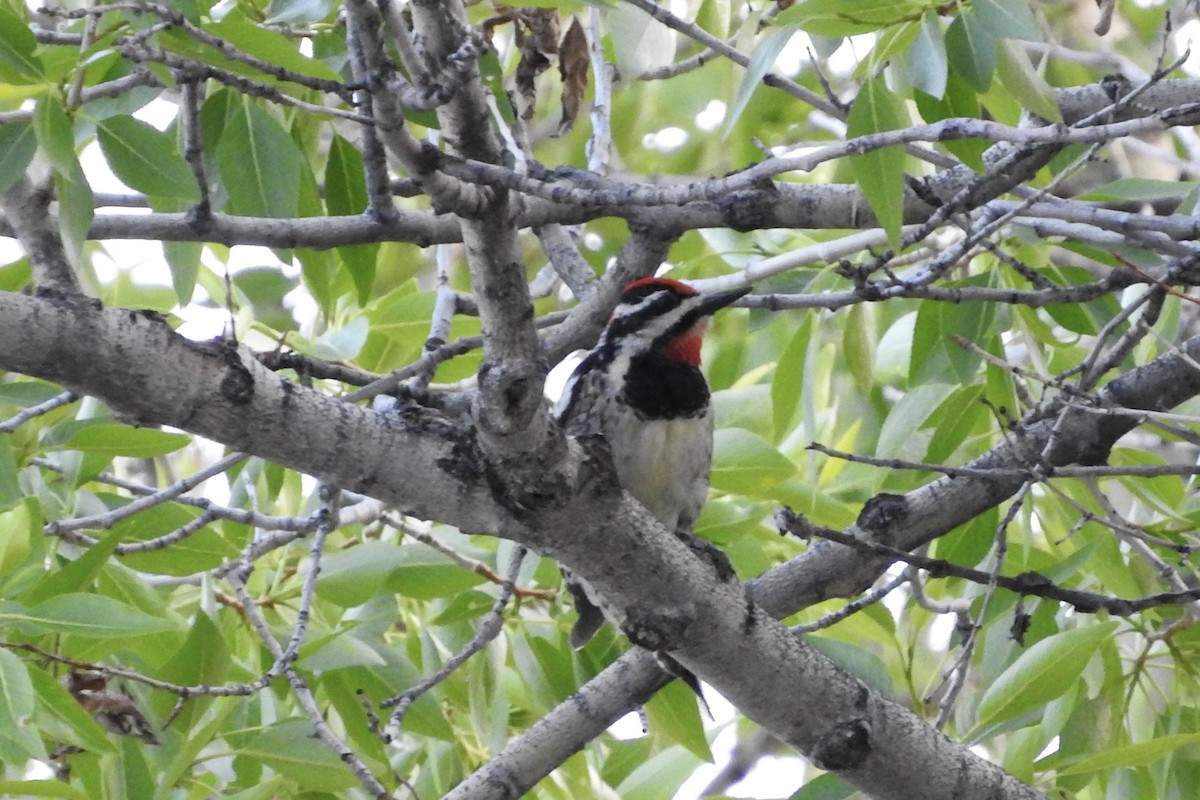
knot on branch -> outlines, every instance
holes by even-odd
[[[536,414],[544,409],[541,374],[537,365],[530,361],[521,359],[502,362],[488,359],[481,365],[478,375],[479,392],[476,401],[476,416],[481,432],[486,437],[510,437],[521,433],[528,429]]]
[[[872,752],[872,727],[866,716],[870,695],[869,690],[860,684],[854,706],[859,715],[852,718],[840,721],[821,735],[818,739],[809,755],[810,760],[821,769],[834,771],[850,769],[860,765]]]
[[[741,232],[747,232],[769,227],[768,222],[772,217],[778,197],[773,185],[767,182],[765,187],[750,190],[736,191],[716,202],[723,216],[726,226]]]
[[[886,493],[880,493],[869,500],[864,506],[855,523],[861,530],[871,532],[878,538],[883,539],[883,535],[893,527],[903,522],[908,517],[909,511],[907,498],[902,495]]]
[[[824,770],[834,771],[850,769],[859,765],[868,757],[872,750],[871,737],[871,726],[866,719],[855,719],[839,723],[821,736],[809,757],[815,765]]]
[[[253,376],[242,360],[236,340],[222,340],[219,346],[225,362],[226,370],[220,384],[219,390],[222,397],[237,405],[245,405],[252,401],[254,394],[254,380]]]

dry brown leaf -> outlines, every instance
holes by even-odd
[[[582,25],[575,17],[558,47],[559,53],[559,67],[562,80],[562,118],[555,136],[562,136],[569,132],[573,127],[582,107],[587,88],[590,62],[588,41]]]

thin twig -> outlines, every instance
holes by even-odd
[[[57,409],[75,402],[80,398],[72,392],[68,391],[59,394],[39,404],[23,409],[9,419],[0,422],[0,434],[11,433],[27,422],[38,417],[49,413]]]
[[[939,702],[939,714],[933,726],[941,731],[948,722],[957,698],[966,682],[972,656],[990,604],[995,595],[1007,552],[1007,529],[1027,496],[1032,484],[1026,481],[1017,493],[995,531],[995,545],[994,566],[987,576],[986,588],[976,621],[971,626],[956,663],[950,670],[950,686]]]
[[[813,622],[794,625],[788,629],[798,634],[808,633],[827,628],[856,613],[880,601],[889,594],[908,580],[906,576],[902,575],[894,577],[882,585],[871,590],[855,600]]]
[[[391,516],[383,516],[383,522],[399,531],[405,536],[413,539],[435,550],[448,558],[456,564],[464,568],[482,576],[490,582],[502,586],[507,579],[496,572],[484,562],[467,557],[430,534],[417,529]],[[537,589],[518,587],[515,590],[515,596],[550,600],[557,596],[557,591],[553,589]]]
[[[67,533],[88,528],[107,529],[124,519],[146,509],[172,500],[207,480],[232,468],[247,458],[247,453],[233,453],[187,477],[150,495],[142,497],[103,514],[66,520],[52,521],[45,526],[47,535],[61,536]]]
[[[397,695],[384,700],[381,705],[385,708],[395,706],[383,736],[385,742],[395,741],[400,736],[403,717],[413,702],[447,678],[473,655],[481,650],[501,632],[503,624],[503,613],[515,590],[515,582],[527,550],[521,546],[515,546],[504,583],[492,608],[481,622],[472,640],[445,662],[443,667],[414,686]]]
[[[818,526],[794,514],[783,517],[784,522],[780,527],[796,536],[824,538],[868,554],[906,563],[924,570],[933,578],[949,577],[962,579],[984,586],[995,580],[996,586],[1022,596],[1034,596],[1069,604],[1081,613],[1107,612],[1116,616],[1126,617],[1148,609],[1166,605],[1179,605],[1200,599],[1200,588],[1154,594],[1132,599],[1125,599],[1058,586],[1045,576],[1035,571],[1027,571],[1014,576],[996,575],[992,573],[960,566],[941,560],[920,556],[877,542],[860,539],[842,532]]]

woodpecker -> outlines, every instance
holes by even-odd
[[[584,358],[568,380],[554,413],[567,434],[574,436],[603,436],[609,446],[619,483],[660,522],[715,567],[723,581],[734,577],[727,558],[713,545],[690,532],[707,496],[713,444],[713,423],[709,387],[699,367],[701,344],[712,314],[747,294],[749,289],[703,295],[680,281],[662,278],[647,278],[628,283],[597,345]],[[580,615],[570,635],[570,645],[579,650],[606,621],[600,600],[585,582],[563,569],[565,582]],[[667,668],[698,690],[697,680],[677,664]]]
[[[69,692],[100,725],[111,733],[136,738],[146,743],[156,745],[160,743],[149,721],[126,692],[111,689],[107,675],[93,671],[72,671],[62,678],[62,682]]]

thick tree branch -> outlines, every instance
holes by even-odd
[[[743,597],[740,587],[723,583],[683,545],[618,490],[606,457],[572,448],[540,455],[537,486],[521,485],[516,476],[491,469],[481,457],[472,430],[453,425],[424,410],[406,409],[395,417],[378,415],[284,381],[242,351],[224,343],[194,344],[173,333],[163,322],[133,312],[102,309],[81,298],[0,294],[0,367],[58,381],[98,396],[132,418],[180,427],[395,504],[416,515],[445,521],[471,532],[504,532],[563,562],[630,610],[626,628],[646,644],[665,647],[754,719],[792,745],[879,797],[950,797],[947,781],[962,781],[1002,797],[1034,797],[1038,795],[921,723],[913,714],[872,693],[797,640]]]
[[[247,350],[220,340],[199,344],[179,336],[153,314],[105,308],[86,298],[47,293],[34,297],[0,292],[0,367],[81,388],[106,400],[113,409],[146,425],[166,424],[209,437],[227,445],[311,474],[352,491],[376,496],[418,517],[440,519],[472,531],[497,533],[497,511],[479,474],[458,472],[465,465],[478,470],[470,428],[422,409],[406,408],[384,416],[304,388],[266,369]],[[457,498],[449,519],[444,498]]]
[[[762,227],[829,229],[872,228],[877,224],[857,186],[738,183],[739,178],[696,182],[693,190],[602,179],[592,174],[584,184],[572,179],[570,172],[536,180],[468,151],[460,151],[469,161],[448,160],[443,167],[462,178],[536,193],[513,197],[510,223],[518,229],[555,223],[574,224],[609,216],[637,219],[644,210],[630,203],[644,193],[643,202],[665,203],[659,222],[676,231],[718,226],[739,229]],[[98,215],[88,235],[94,239],[124,238],[175,241],[208,241],[226,244],[260,244],[273,247],[329,247],[390,240],[407,241],[425,245],[463,240],[458,219],[400,210],[396,220],[383,223],[364,218],[264,219],[214,215],[209,225],[197,226],[183,214]],[[1108,229],[1121,230],[1123,225],[1162,232],[1180,241],[1200,237],[1200,224],[1188,215],[1131,217],[1135,215],[1072,203],[1037,203],[1026,212],[1033,218],[1047,217],[1079,221],[1101,220]],[[1165,80],[1147,88],[1133,105],[1117,109],[1112,124],[1160,115],[1169,108],[1193,113],[1200,96],[1200,80]],[[1057,96],[1067,123],[1079,121],[1112,103],[1103,85],[1058,90]],[[966,167],[947,170],[927,180],[929,191],[945,200],[979,177]],[[927,221],[931,208],[911,193],[906,196],[904,218],[909,224]],[[993,201],[997,211],[1006,212],[1014,206],[1006,201]],[[485,115],[472,119],[479,128],[491,127]],[[1185,124],[1191,120],[1182,117],[1165,120],[1172,125]],[[954,121],[944,121],[937,130],[954,130]],[[11,224],[0,220],[0,233],[12,232]],[[1085,127],[1071,136],[1091,136]]]
[[[462,218],[463,241],[484,335],[484,362],[479,371],[479,390],[474,411],[487,455],[508,462],[523,461],[528,453],[563,439],[554,427],[541,396],[545,371],[533,322],[534,312],[508,193],[501,191],[491,197],[486,212],[475,218]],[[468,73],[471,77],[438,112],[445,136],[460,155],[488,163],[501,163],[506,156],[491,123],[491,115],[476,67],[472,66]],[[442,61],[458,50],[467,27],[462,3],[451,0],[429,0],[413,4],[414,28],[427,39],[433,56]]]
[[[447,796],[447,800],[506,800],[528,790],[556,766],[602,732],[630,708],[645,702],[666,681],[650,653],[632,649],[513,741]],[[1024,482],[1030,464],[1028,453],[1041,453],[1057,423],[1053,417],[1031,420],[1020,433],[967,465],[972,473],[941,478],[911,492],[895,505],[905,512],[882,540],[900,549],[912,550],[1007,500]],[[746,591],[757,604],[778,619],[830,598],[854,596],[868,587],[891,565],[888,558],[865,559],[855,548],[820,541],[799,556],[747,582]],[[1188,363],[1200,356],[1199,336],[1185,343],[1180,354],[1168,354],[1109,383],[1099,395],[1110,403],[1143,410],[1166,410],[1200,393],[1200,373]],[[1140,421],[1128,414],[1106,414],[1100,409],[1090,412],[1072,410],[1061,428],[1060,446],[1050,452],[1051,465],[1066,465],[1077,461],[1092,462]],[[844,532],[857,538],[875,538],[859,524]]]

